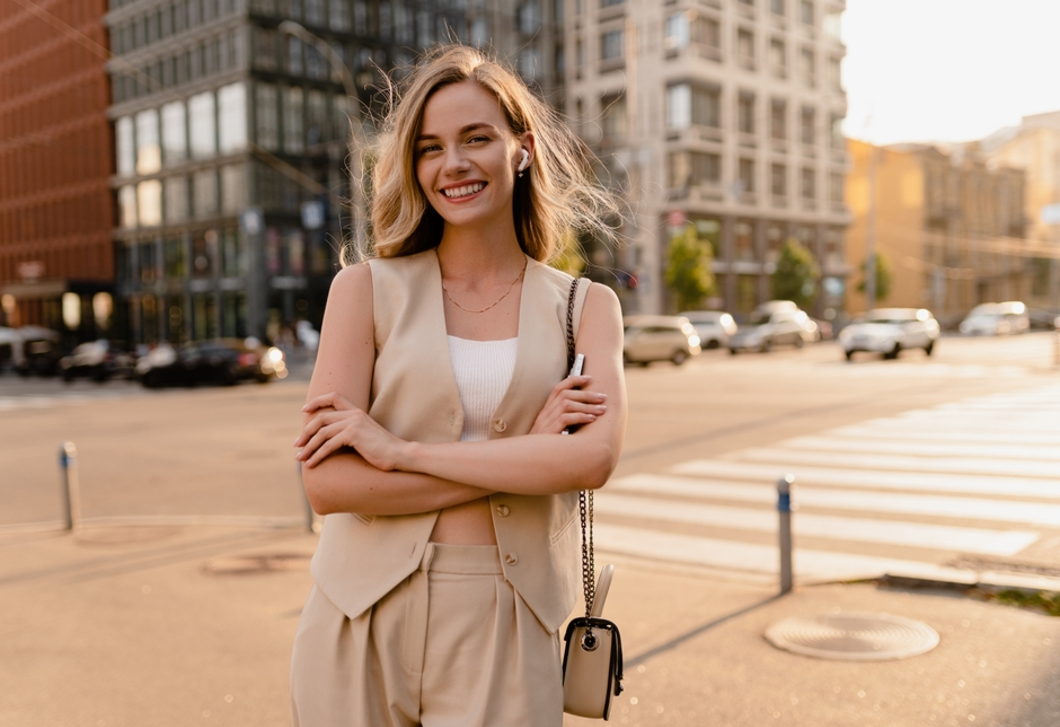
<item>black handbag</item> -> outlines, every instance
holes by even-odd
[[[564,712],[583,717],[608,719],[613,697],[622,693],[623,665],[621,641],[618,627],[611,621],[601,617],[615,567],[609,564],[602,569],[599,582],[595,582],[595,569],[592,533],[593,507],[593,490],[579,491],[579,507],[582,536],[582,570],[583,590],[586,609],[585,616],[573,619],[566,628],[563,668]],[[575,359],[573,328],[574,303],[578,282],[576,278],[571,286],[568,302],[566,325],[569,370]]]

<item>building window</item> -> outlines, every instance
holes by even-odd
[[[256,140],[259,145],[267,149],[275,151],[279,149],[279,133],[277,88],[272,85],[259,83],[255,87],[256,108],[255,112]]]
[[[624,54],[624,31],[620,29],[606,32],[601,35],[601,61],[613,61],[621,59]]]
[[[131,185],[127,185],[120,188],[118,194],[119,216],[119,222],[122,227],[128,229],[135,228],[137,223],[136,198],[136,188]]]
[[[166,239],[163,244],[164,248],[164,274],[167,279],[181,280],[185,278],[187,273],[186,253],[184,240],[180,238]]]
[[[801,22],[807,25],[814,25],[814,6],[812,0],[800,0],[799,11],[799,15]]]
[[[771,192],[774,198],[784,198],[787,194],[787,165],[775,163],[771,165]]]
[[[841,78],[841,59],[832,55],[828,60],[828,83],[831,90],[842,91]]]
[[[800,72],[804,83],[808,86],[812,87],[816,85],[816,67],[813,49],[803,47],[800,51]]]
[[[190,148],[192,157],[196,159],[203,159],[213,157],[216,152],[216,127],[215,100],[212,92],[206,92],[190,97],[188,104]]]
[[[615,6],[623,4],[626,0],[600,0],[601,7],[608,7]]]
[[[116,152],[117,172],[119,176],[131,176],[135,174],[135,152],[134,125],[131,117],[122,117],[117,120],[115,125],[116,141]]]
[[[241,82],[222,87],[217,93],[219,126],[219,145],[220,153],[225,154],[241,150],[246,147],[247,137],[247,109],[246,86]]]
[[[186,107],[181,100],[164,105],[161,109],[162,139],[162,146],[163,164],[168,167],[181,164],[187,159],[187,120]]]
[[[533,47],[528,47],[518,54],[517,69],[519,73],[524,79],[532,81],[538,78],[540,74],[540,62],[539,53],[537,49]]]
[[[234,229],[225,229],[222,234],[222,275],[226,277],[238,277],[246,274],[248,270],[247,246],[244,238]]]
[[[737,122],[739,132],[746,134],[755,134],[755,94],[748,92],[740,92],[738,98],[738,115]]]
[[[741,192],[746,193],[753,193],[755,190],[755,164],[753,159],[740,158],[738,162],[738,186]]]
[[[212,168],[195,172],[192,179],[193,187],[194,214],[197,218],[201,218],[216,215],[218,208],[218,190],[216,170]]]
[[[328,61],[317,47],[313,45],[308,45],[304,47],[305,61],[306,77],[316,80],[322,80],[328,78]]]
[[[139,112],[135,117],[136,127],[136,174],[153,174],[161,169],[161,157],[158,112],[154,108]]]
[[[489,43],[489,31],[488,22],[485,17],[480,16],[474,18],[471,23],[470,40],[471,44],[477,47],[483,47]]]
[[[278,62],[279,34],[275,31],[264,28],[255,28],[253,38],[254,52],[252,57],[254,67],[263,70],[278,70]]]
[[[829,176],[829,199],[835,209],[842,209],[844,205],[844,174],[833,172]]]
[[[770,131],[772,139],[783,140],[787,138],[787,104],[785,100],[777,99],[771,100],[770,127]]]
[[[302,42],[296,37],[292,36],[288,38],[287,49],[287,70],[290,75],[299,76],[303,76],[303,67]]]
[[[221,213],[226,214],[238,214],[246,204],[246,187],[244,169],[243,165],[237,164],[221,166],[220,172],[221,192]]]
[[[837,42],[841,40],[841,12],[830,12],[825,14],[823,21],[823,31],[826,37]]]
[[[187,180],[184,176],[176,176],[165,179],[163,185],[164,218],[166,223],[178,223],[189,219]]]
[[[670,152],[668,160],[669,189],[681,189],[698,185],[717,185],[721,180],[720,161],[720,156],[716,154],[690,151]]]
[[[688,45],[690,38],[690,26],[688,20],[688,11],[682,11],[668,16],[665,22],[664,29],[664,47],[667,49],[677,49],[682,48]]]
[[[773,75],[779,78],[785,78],[787,75],[787,68],[786,47],[784,41],[778,38],[772,38],[770,41],[770,68]]]
[[[718,89],[691,85],[686,83],[667,87],[667,127],[673,129],[681,129],[693,125],[707,126],[717,128],[720,124],[720,93]]]
[[[304,4],[305,20],[308,25],[320,27],[324,25],[324,0],[303,0]]]
[[[601,100],[601,124],[603,141],[614,141],[624,138],[627,133],[627,110],[626,99],[624,95],[604,97]]]
[[[309,89],[306,95],[306,119],[307,123],[306,136],[308,145],[313,146],[328,139],[328,107],[326,94],[322,91],[314,89]]]
[[[816,140],[816,131],[815,127],[816,121],[816,116],[815,109],[811,107],[803,107],[801,110],[800,137],[801,141],[804,145],[811,146],[815,144]]]
[[[349,3],[345,1],[332,0],[329,4],[329,24],[332,29],[342,31],[349,31],[351,23],[350,20]]]
[[[539,31],[541,24],[541,17],[539,5],[537,0],[530,0],[520,6],[517,13],[517,20],[519,32],[525,35],[533,35]]]
[[[815,181],[816,177],[814,168],[803,168],[801,171],[801,195],[803,199],[808,201],[816,199],[816,185]]]
[[[736,41],[737,53],[740,63],[746,68],[753,69],[755,57],[754,38],[752,31],[742,28],[737,30],[737,37]]]
[[[137,184],[137,198],[138,218],[140,226],[156,226],[162,223],[162,183],[158,180],[149,180]]]
[[[785,13],[785,0],[771,0],[770,4],[771,12],[778,15],[783,16]]]
[[[301,153],[304,149],[303,96],[303,90],[299,87],[288,87],[284,89],[283,100],[283,149],[289,153]]]

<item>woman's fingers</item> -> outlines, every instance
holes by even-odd
[[[309,401],[303,406],[302,411],[306,413],[311,413],[323,408],[332,408],[338,411],[348,410],[354,408],[347,398],[336,392],[331,392],[315,397]]]

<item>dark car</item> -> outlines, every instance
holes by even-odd
[[[101,383],[115,377],[128,378],[132,376],[135,370],[135,355],[122,350],[104,339],[83,343],[74,348],[70,354],[62,358],[59,363],[59,371],[64,381],[70,382],[77,378],[88,378]]]
[[[62,357],[61,340],[60,334],[55,331],[35,326],[26,326],[16,330],[20,338],[20,352],[15,359],[15,367],[18,373],[24,376],[35,374],[43,376],[53,376],[59,371],[59,363]]]
[[[150,388],[165,386],[192,386],[202,384],[231,385],[250,378],[263,384],[275,378],[286,378],[287,371],[282,351],[275,347],[266,347],[253,338],[243,339],[222,339],[189,343],[177,348],[162,344],[149,352],[137,363],[137,373],[143,385]]]

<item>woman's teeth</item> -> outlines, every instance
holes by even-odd
[[[443,194],[448,198],[455,198],[468,196],[477,192],[484,188],[485,184],[483,183],[477,183],[455,188],[444,189]]]

